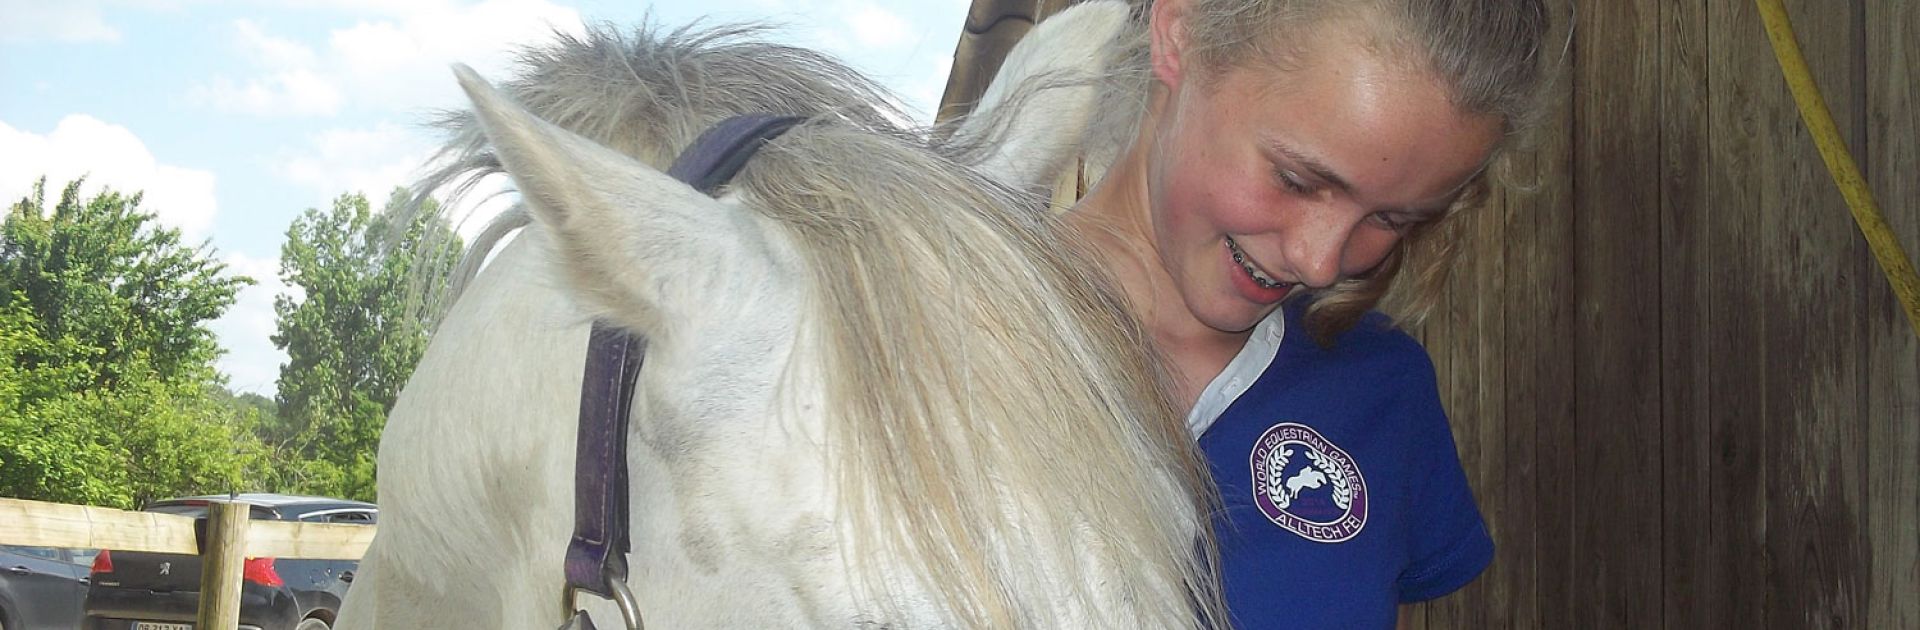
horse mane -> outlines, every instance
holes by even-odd
[[[1196,541],[1204,538],[1209,482],[1170,399],[1165,376],[1140,325],[1125,314],[1123,299],[1040,200],[1013,193],[917,144],[820,120],[775,139],[740,175],[737,184],[748,206],[787,226],[811,273],[816,300],[803,322],[826,365],[830,427],[858,541],[873,541],[891,556],[913,558],[938,593],[976,596],[947,603],[970,628],[1067,627],[1088,623],[1055,618],[1054,604],[1011,589],[1050,582],[1083,589],[1101,574],[1159,575],[1161,592],[1133,593],[1137,601],[1166,602],[1160,618],[1111,620],[1091,626],[1193,627],[1214,586]],[[1095,557],[1049,557],[1044,551],[1092,548]]]
[[[1225,627],[1211,562],[1211,482],[1170,399],[1165,375],[1142,327],[1127,315],[1122,296],[1039,199],[1006,189],[944,155],[919,133],[899,128],[885,91],[841,64],[812,51],[751,41],[757,26],[659,32],[644,26],[628,38],[602,27],[522,56],[522,75],[503,86],[534,114],[660,168],[706,127],[731,115],[760,112],[804,115],[810,118],[763,148],[730,186],[743,205],[786,228],[814,290],[801,319],[801,346],[822,360],[830,448],[848,528],[849,559],[900,558],[914,575],[882,575],[870,594],[885,601],[897,580],[920,580],[963,627]],[[470,113],[442,118],[454,139],[420,190],[454,186],[500,169]],[[1100,609],[1093,594],[1099,575],[1130,575],[1126,610]],[[468,252],[473,267],[522,214],[509,211]],[[878,561],[862,575],[886,573]]]
[[[828,55],[807,49],[756,40],[773,28],[763,24],[686,25],[668,31],[649,21],[624,32],[609,24],[595,24],[579,35],[556,31],[552,43],[522,49],[517,56],[515,77],[497,86],[529,111],[554,124],[616,150],[664,172],[678,152],[714,123],[736,115],[763,114],[836,117],[866,128],[884,129],[908,118],[887,89]],[[472,110],[444,110],[429,123],[448,138],[429,162],[434,165],[413,185],[409,214],[436,213],[472,196],[481,180],[504,172]],[[451,305],[478,272],[486,258],[505,237],[532,220],[517,200],[485,225],[449,276],[413,278],[413,302],[437,316]],[[452,241],[422,243],[423,250],[443,251]],[[445,204],[432,202],[436,195],[445,197]]]

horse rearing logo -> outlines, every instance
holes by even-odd
[[[1279,423],[1266,430],[1255,443],[1250,459],[1255,503],[1272,522],[1309,540],[1326,543],[1337,543],[1353,538],[1365,526],[1368,513],[1368,496],[1364,478],[1351,456],[1309,426],[1293,423]]]

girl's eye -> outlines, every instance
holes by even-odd
[[[1416,221],[1397,213],[1385,212],[1380,212],[1369,215],[1369,220],[1382,227],[1395,232],[1403,232],[1414,225]]]
[[[1286,169],[1276,169],[1274,173],[1283,186],[1294,193],[1303,195],[1312,194],[1316,189],[1293,171]]]

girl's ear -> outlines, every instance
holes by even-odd
[[[1169,89],[1177,88],[1187,69],[1186,62],[1188,35],[1185,21],[1189,8],[1189,0],[1156,0],[1151,6],[1149,15],[1150,61],[1154,76]]]

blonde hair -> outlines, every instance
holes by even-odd
[[[1417,324],[1440,296],[1459,243],[1458,215],[1490,199],[1494,186],[1511,182],[1507,156],[1539,119],[1550,71],[1541,54],[1549,24],[1545,0],[1372,0],[1360,3],[1331,0],[1191,0],[1186,19],[1188,45],[1203,69],[1215,71],[1258,61],[1284,63],[1292,51],[1283,46],[1288,34],[1332,18],[1368,11],[1385,18],[1387,32],[1448,87],[1453,104],[1464,112],[1496,116],[1509,132],[1483,171],[1466,184],[1458,198],[1440,217],[1411,229],[1382,263],[1368,272],[1315,292],[1305,320],[1315,337],[1325,344],[1385,300],[1403,325]],[[1145,112],[1149,87],[1147,20],[1152,0],[1134,0],[1134,20],[1110,47],[1110,67],[1114,69],[1103,86],[1101,118],[1088,126],[1086,142],[1089,163],[1098,171],[1124,151]]]

